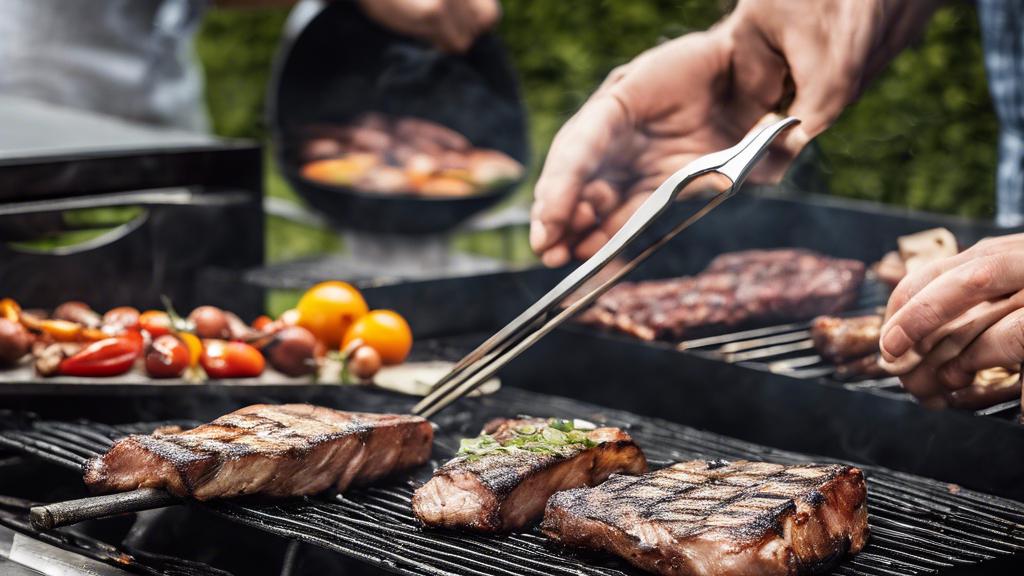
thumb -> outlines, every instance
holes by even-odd
[[[583,106],[579,112],[563,126],[553,141],[542,171],[535,188],[535,200],[531,214],[530,239],[531,248],[539,254],[559,242],[564,237],[571,219],[581,198],[583,188],[597,173],[609,149],[628,125],[628,115],[620,98],[608,96],[595,96]]]

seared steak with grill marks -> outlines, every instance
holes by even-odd
[[[596,485],[614,473],[638,474],[647,471],[647,463],[642,451],[625,432],[615,428],[599,428],[589,431],[575,430],[563,423],[535,419],[511,420],[492,422],[477,439],[464,441],[460,454],[438,469],[432,479],[416,491],[411,503],[415,513],[426,526],[492,532],[517,529],[541,517],[547,500],[553,493],[570,488]],[[567,430],[552,428],[552,424]]]
[[[862,550],[868,537],[865,482],[861,470],[841,465],[812,465],[786,466],[768,463],[738,462],[734,463],[697,461],[676,464],[658,471],[634,477],[614,476],[596,488],[583,488],[560,492],[549,500],[541,530],[553,540],[566,545],[608,551],[618,555],[639,568],[667,576],[796,575],[821,569],[845,553]]]
[[[249,406],[191,430],[148,435],[134,435],[118,440],[104,456],[90,460],[86,465],[85,482],[94,493],[120,492],[145,487],[163,488],[180,497],[193,497],[200,500],[254,494],[280,497],[314,494],[334,486],[341,492],[351,485],[366,484],[400,470],[411,468],[427,461],[432,450],[433,430],[428,420],[413,416],[343,412],[303,404]]]
[[[816,351],[825,359],[836,364],[840,364],[879,352],[880,331],[883,321],[882,315],[873,315],[845,318],[822,316],[817,318],[812,322],[810,333]]]
[[[855,300],[864,276],[865,265],[858,261],[829,258],[806,250],[787,249],[767,251],[756,250],[727,254],[717,257],[699,276],[619,284],[598,299],[593,306],[577,317],[577,321],[632,335],[645,340],[679,339],[697,327],[732,326],[744,321],[801,318],[841,311]]]

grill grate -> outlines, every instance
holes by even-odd
[[[330,497],[268,501],[255,498],[195,503],[224,517],[283,536],[323,546],[388,570],[411,575],[459,574],[472,576],[613,575],[634,574],[638,571],[609,557],[561,550],[533,531],[492,538],[421,529],[409,506],[413,486],[430,476],[425,468],[412,481],[360,490]],[[836,575],[907,575],[933,573],[1024,552],[1024,505],[919,477],[872,467],[863,467],[869,481],[868,503],[873,536],[864,552],[845,559],[833,569]],[[506,388],[487,398],[462,401],[435,419],[439,429],[433,457],[439,462],[455,452],[460,438],[475,433],[484,420],[501,415],[526,414],[583,418],[625,428],[644,447],[653,468],[689,459],[746,459],[793,463],[813,461],[809,457],[771,449],[670,423],[605,409],[572,400]],[[36,422],[27,429],[0,432],[0,445],[36,455],[63,466],[80,468],[86,459],[104,451],[119,436],[150,431],[158,424],[113,427],[94,423]],[[372,393],[357,391],[346,401],[345,408],[407,411],[406,399],[381,399]]]
[[[836,365],[820,357],[814,349],[809,330],[811,321],[804,321],[700,338],[682,342],[679,348],[708,357],[756,369],[803,379],[814,379],[851,390],[863,390],[910,402],[916,402],[913,396],[903,391],[897,377],[877,378],[851,377],[838,374]],[[839,316],[850,317],[870,314],[885,307],[890,290],[870,274],[852,310]],[[976,411],[978,416],[993,416],[1007,420],[1014,419],[1020,414],[1021,402],[1014,400]]]

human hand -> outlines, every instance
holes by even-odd
[[[897,287],[890,298],[880,340],[884,366],[889,372],[899,376],[903,387],[929,407],[943,407],[949,404],[967,408],[979,408],[1004,400],[997,389],[976,384],[975,377],[980,370],[1000,368],[1019,373],[1024,356],[1024,233],[984,240],[958,255],[931,264],[907,276]]]
[[[595,254],[667,177],[699,156],[732,146],[760,122],[774,120],[773,113],[788,107],[788,115],[802,119],[802,123],[778,137],[766,158],[750,175],[751,182],[777,182],[806,143],[834,122],[842,110],[858,96],[866,83],[899,51],[938,5],[935,1],[873,0],[862,2],[822,2],[818,0],[741,0],[735,12],[709,31],[687,35],[649,50],[613,72],[555,138],[536,188],[531,223],[531,246],[549,266],[563,265],[573,256],[583,259]],[[694,186],[682,192],[682,197],[701,190]]]
[[[478,38],[496,25],[501,15],[501,7],[497,0],[355,0],[370,19],[392,31],[425,40],[442,52],[451,53],[462,53],[469,49]]]

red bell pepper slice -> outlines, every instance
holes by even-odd
[[[93,343],[72,356],[61,361],[58,373],[65,376],[100,377],[120,375],[130,370],[143,351],[143,341],[141,335],[137,332],[130,332],[124,336],[101,340]]]

